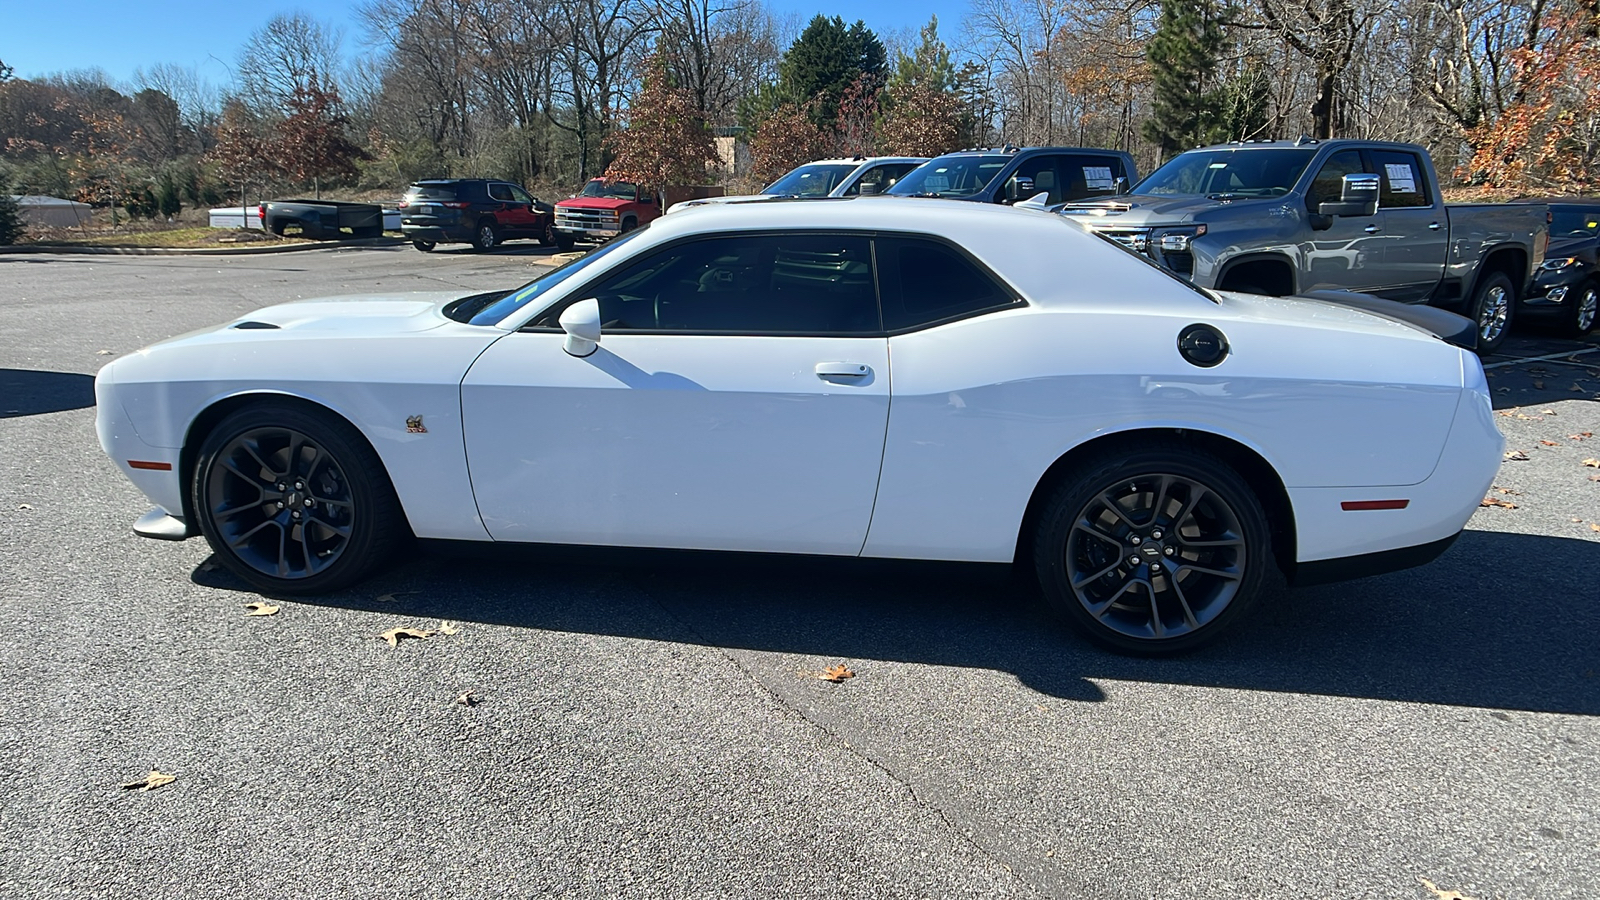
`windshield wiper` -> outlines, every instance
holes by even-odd
[[[1221,193],[1208,194],[1207,199],[1222,201],[1228,201],[1236,199],[1240,199],[1244,195],[1237,193],[1225,192]]]

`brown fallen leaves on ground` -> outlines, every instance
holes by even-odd
[[[248,617],[255,616],[271,616],[277,614],[280,610],[279,606],[260,601],[244,604],[247,611],[244,615]]]
[[[1426,878],[1418,876],[1418,880],[1423,886],[1434,894],[1438,900],[1472,900],[1474,899],[1458,891],[1452,890],[1447,891],[1439,888],[1432,882]]]
[[[471,707],[477,705],[481,700],[470,691],[466,691],[456,698],[456,703],[464,706]]]
[[[1544,446],[1551,447],[1560,446],[1558,442],[1548,440],[1544,439],[1540,439],[1539,443]]]
[[[1517,509],[1518,505],[1508,500],[1499,499],[1492,497],[1485,497],[1480,503],[1480,507],[1498,507],[1508,509]]]
[[[441,621],[437,629],[437,633],[448,636],[457,634],[459,630],[459,626],[455,622]]]
[[[846,666],[842,664],[838,664],[825,668],[818,676],[820,679],[834,683],[839,683],[845,680],[855,677],[855,673]]]
[[[435,632],[421,629],[405,627],[395,627],[384,632],[379,636],[386,641],[390,647],[397,647],[399,642],[403,638],[426,639],[432,636]]]
[[[1515,449],[1504,452],[1503,459],[1507,461],[1528,461],[1530,458],[1525,451],[1519,449]]]
[[[1581,465],[1593,468],[1600,468],[1600,459],[1592,458],[1587,458],[1582,461]]]
[[[147,792],[171,783],[176,780],[175,776],[162,773],[157,770],[153,769],[143,779],[121,784],[123,790],[136,790]]]

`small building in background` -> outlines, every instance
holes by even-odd
[[[53,197],[38,195],[14,195],[13,199],[18,203],[22,221],[30,228],[74,227],[89,223],[92,210],[90,204]]]

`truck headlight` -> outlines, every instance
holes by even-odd
[[[1159,246],[1163,252],[1186,252],[1190,250],[1191,240],[1207,233],[1207,227],[1204,223],[1180,229],[1163,230],[1159,234]]]

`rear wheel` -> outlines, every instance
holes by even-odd
[[[542,246],[549,246],[557,242],[552,223],[547,223],[538,235],[538,243]]]
[[[279,401],[266,401],[242,408],[224,418],[203,442],[190,486],[192,506],[202,531],[220,562],[263,593],[308,594],[337,590],[365,578],[392,555],[408,534],[399,502],[376,454],[349,424],[315,408]]]
[[[412,241],[414,247],[421,252],[432,252],[436,246],[436,242],[419,240]]]
[[[1477,325],[1477,350],[1481,355],[1491,353],[1501,345],[1509,333],[1515,306],[1515,290],[1510,278],[1502,272],[1493,272],[1483,278],[1474,294],[1468,313]]]
[[[473,245],[476,250],[483,252],[493,249],[499,242],[499,232],[493,220],[485,220],[480,222],[474,235]]]
[[[1116,651],[1147,655],[1162,655],[1192,650],[1217,638],[1255,602],[1271,560],[1269,527],[1259,501],[1244,480],[1222,460],[1200,451],[1172,448],[1103,456],[1091,462],[1054,492],[1039,522],[1035,536],[1034,559],[1044,596],[1054,611],[1093,640]]]
[[[1563,324],[1563,329],[1569,336],[1582,337],[1592,331],[1596,323],[1597,314],[1600,310],[1600,287],[1593,281],[1585,283],[1579,287],[1574,297],[1574,305],[1565,318]]]

